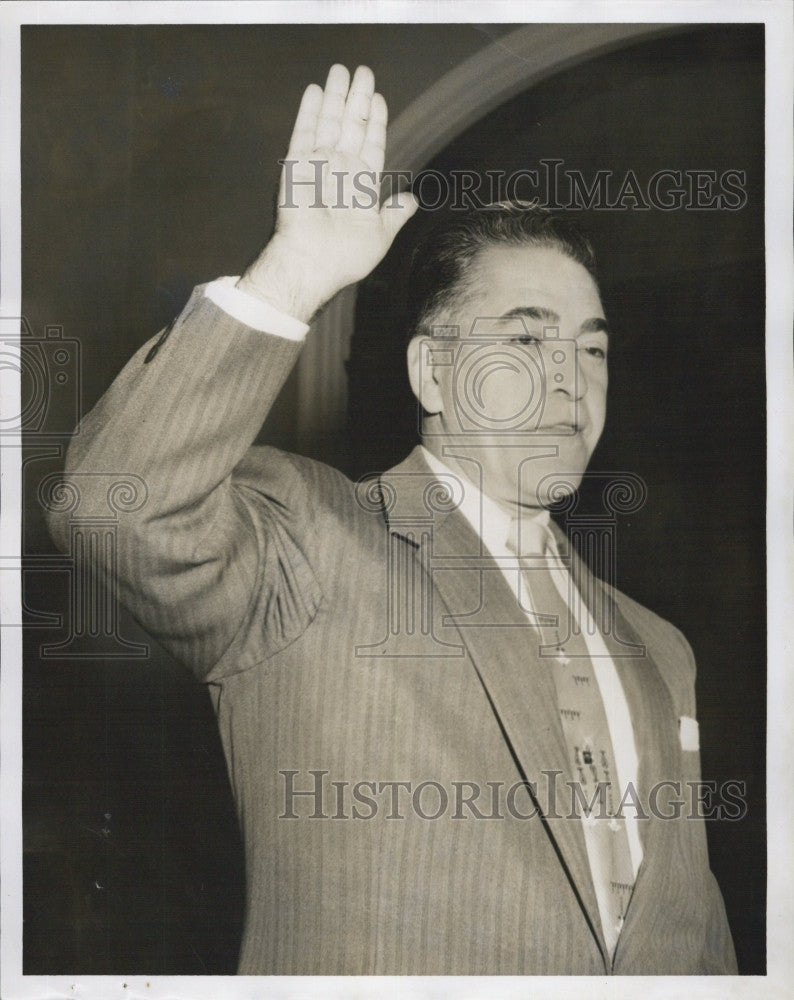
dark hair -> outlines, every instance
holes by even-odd
[[[429,320],[454,301],[460,304],[467,297],[460,286],[482,250],[495,245],[548,247],[558,250],[583,266],[597,283],[595,252],[589,240],[568,217],[556,214],[534,202],[510,201],[470,209],[438,224],[417,245],[412,258],[407,297],[407,329],[409,338],[426,331]]]

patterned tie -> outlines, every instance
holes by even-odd
[[[570,607],[573,595],[572,579],[557,555],[553,538],[547,528],[535,519],[514,519],[508,545],[518,556],[539,637],[538,656],[548,663],[553,675],[563,732],[569,755],[569,774],[578,811],[582,819],[586,845],[608,953],[613,956],[633,887],[634,873],[625,821],[615,816],[620,800],[615,760],[607,719],[600,691],[586,644]],[[560,591],[567,595],[567,604]]]

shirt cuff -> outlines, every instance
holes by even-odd
[[[309,326],[269,304],[236,287],[238,277],[226,276],[211,282],[205,287],[204,295],[227,314],[241,323],[255,330],[295,341],[302,341],[309,330]]]

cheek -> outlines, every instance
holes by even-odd
[[[604,413],[606,409],[608,382],[608,375],[606,368],[601,368],[587,374],[588,383],[588,390],[586,396],[588,405],[593,413],[599,412]]]
[[[514,369],[496,361],[483,367],[476,377],[467,379],[465,386],[467,411],[473,416],[481,415],[481,426],[497,430],[518,430],[532,426],[532,422],[542,411],[544,394],[541,380],[533,377],[525,368]]]
[[[591,387],[587,402],[589,421],[590,425],[588,435],[591,450],[595,448],[604,428],[607,406],[606,381]]]

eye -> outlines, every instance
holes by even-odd
[[[605,337],[600,336],[598,337],[590,337],[580,340],[577,345],[577,351],[583,351],[591,357],[599,361],[605,361],[607,357],[608,343]]]
[[[540,338],[530,335],[523,335],[518,337],[510,338],[506,343],[514,343],[522,345],[528,345],[540,343]]]
[[[594,345],[583,348],[588,354],[600,360],[605,360],[607,356],[607,352],[606,349],[599,346]]]

